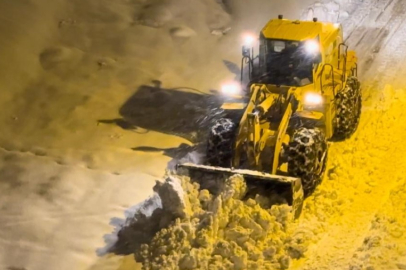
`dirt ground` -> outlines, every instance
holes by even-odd
[[[220,1],[208,0],[118,0],[113,2],[104,0],[53,0],[0,0],[0,125],[0,269],[51,270],[55,269],[118,270],[139,269],[132,254],[116,255],[105,252],[117,239],[116,233],[127,217],[131,217],[143,201],[153,195],[153,186],[175,162],[194,150],[193,143],[199,140],[200,129],[209,120],[201,116],[215,108],[219,101],[199,94],[218,88],[222,81],[234,78],[239,71],[241,33],[258,32],[267,20],[281,13],[288,18],[299,18],[313,1],[285,0]],[[405,145],[402,141],[406,124],[404,120],[406,71],[402,66],[406,51],[406,25],[403,15],[406,5],[403,0],[341,1],[341,17],[348,44],[359,54],[364,105],[359,130],[349,141],[332,144],[327,177],[314,195],[306,201],[304,214],[295,226],[311,231],[313,237],[309,239],[305,256],[291,263],[290,269],[406,269],[405,214]]]

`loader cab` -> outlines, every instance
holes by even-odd
[[[319,48],[319,43],[318,39],[310,39],[302,41],[265,38],[263,34],[260,37],[258,70],[256,70],[255,79],[267,84],[289,86],[303,86],[313,83],[313,70],[315,66],[321,62],[321,54]]]
[[[316,18],[312,21],[295,21],[283,19],[283,16],[279,16],[278,19],[271,19],[260,32],[259,41],[259,54],[254,57],[254,49],[243,47],[243,51],[242,70],[248,64],[249,83],[248,86],[254,83],[262,83],[280,86],[299,87],[310,85],[318,81],[318,75],[322,70],[324,65],[327,64],[337,67],[343,64],[340,60],[345,58],[344,47],[342,47],[342,32],[341,25],[329,23],[319,22]]]

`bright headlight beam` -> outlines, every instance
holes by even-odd
[[[318,42],[315,40],[307,40],[305,43],[305,49],[307,53],[312,54],[317,54],[315,53],[319,52],[320,47]]]
[[[226,95],[231,96],[238,95],[240,94],[242,89],[240,84],[236,83],[226,83],[221,86],[221,92]]]
[[[254,43],[256,38],[251,34],[245,34],[243,37],[243,41],[245,46],[251,47]]]
[[[319,105],[323,103],[323,99],[321,95],[317,93],[307,93],[304,98],[304,101],[305,105]]]

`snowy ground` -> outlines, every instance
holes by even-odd
[[[192,109],[177,115],[170,115],[167,107],[180,108],[179,103],[165,104],[140,94],[154,90],[151,80],[159,80],[166,89],[186,87],[206,92],[217,87],[221,81],[234,77],[240,56],[239,38],[242,31],[257,31],[270,18],[282,13],[287,17],[299,17],[311,1],[274,1],[256,0],[247,5],[241,0],[222,6],[217,1],[202,0],[191,3],[185,0],[159,1],[125,0],[116,1],[92,0],[19,1],[3,0],[0,4],[0,101],[1,105],[0,160],[0,269],[52,270],[57,269],[136,269],[134,257],[104,254],[105,248],[114,241],[113,229],[130,215],[132,207],[150,196],[156,179],[160,179],[171,160],[180,158],[189,151],[196,127],[187,125],[188,116],[195,120]],[[406,24],[403,17],[406,6],[403,0],[367,1],[342,1],[348,16],[342,12],[349,45],[356,49],[360,57],[360,73],[364,88],[364,108],[359,130],[349,142],[332,145],[329,175],[315,195],[306,202],[306,209],[299,226],[313,228],[316,233],[304,258],[294,262],[291,269],[406,269],[405,217],[405,147],[403,143],[406,71],[402,66],[406,50]],[[178,96],[157,93],[161,99],[176,101],[197,97],[191,93]],[[226,35],[215,35],[227,30]]]
[[[228,14],[220,4],[214,1],[150,1],[124,0],[111,2],[101,0],[79,1],[58,0],[14,1],[0,1],[0,79],[1,89],[0,176],[0,268],[51,269],[114,269],[130,267],[135,262],[131,255],[125,259],[119,256],[103,255],[103,250],[111,241],[108,236],[130,208],[148,197],[156,180],[162,178],[169,161],[185,154],[190,144],[186,139],[168,133],[180,133],[190,137],[191,129],[182,130],[188,110],[179,115],[168,114],[168,104],[162,104],[165,96],[155,100],[138,98],[137,93],[153,89],[151,80],[160,80],[163,88],[190,87],[206,92],[218,86],[220,81],[234,77],[235,67],[240,57],[240,34],[242,30],[256,29],[269,19],[270,14],[276,14],[290,8],[286,15],[298,13],[300,9],[293,0],[261,5],[263,1],[254,1],[247,7],[240,0],[231,6],[233,17]],[[254,21],[241,12],[244,5],[244,11],[258,11]],[[181,130],[172,131],[170,126],[174,121]],[[225,36],[214,35],[225,30],[232,26]],[[130,125],[123,120],[123,116],[134,120]],[[172,103],[172,108],[183,108]],[[188,100],[186,93],[180,98]],[[178,100],[176,94],[172,100]]]
[[[405,242],[401,240],[405,230],[406,219],[393,204],[403,209],[403,203],[399,203],[406,180],[404,171],[405,161],[402,139],[404,130],[405,85],[403,64],[401,60],[406,52],[406,48],[402,40],[406,30],[406,26],[403,16],[406,6],[405,1],[370,1],[364,4],[353,5],[352,13],[358,15],[343,23],[353,30],[348,35],[348,43],[354,47],[360,58],[360,74],[363,81],[364,108],[359,130],[348,143],[340,143],[332,145],[333,160],[330,165],[330,175],[320,189],[319,194],[314,196],[314,202],[307,202],[319,220],[323,220],[326,231],[318,236],[322,239],[311,247],[305,259],[298,261],[294,269],[404,269],[406,260],[405,253]],[[313,218],[314,214],[309,213],[305,219]],[[331,200],[325,200],[320,197],[327,196]],[[316,205],[321,201],[321,206]]]

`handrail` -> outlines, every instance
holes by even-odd
[[[251,61],[251,57],[246,57],[246,56],[242,58],[241,63],[241,68],[240,73],[241,71],[240,80],[242,84],[243,80],[244,66],[244,62],[246,64],[248,64],[248,72],[249,80],[251,80],[251,67],[252,69],[251,63],[252,65]]]
[[[352,74],[353,76],[358,77],[358,65],[359,64],[355,63],[354,62],[355,68],[352,69]]]
[[[241,60],[240,80],[241,84],[243,82],[243,78],[244,64],[248,64],[248,77],[249,81],[251,81],[254,70],[254,62],[253,62],[256,57],[254,57],[254,49],[252,46],[251,50],[244,47],[243,48],[243,56]]]
[[[338,69],[340,69],[341,50],[341,46],[343,46],[345,47],[344,60],[343,70],[342,77],[342,81],[346,80],[345,79],[346,69],[347,60],[348,46],[344,43],[340,43],[338,47]]]
[[[333,93],[335,97],[335,86],[334,71],[334,67],[330,64],[324,64],[321,71],[320,76],[320,85],[321,91],[324,95],[323,84],[323,76],[325,67],[328,66],[332,69],[330,69],[330,74],[332,78],[333,86]]]

